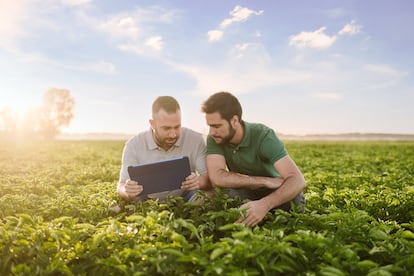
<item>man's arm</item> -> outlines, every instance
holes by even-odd
[[[292,200],[306,187],[306,183],[302,174],[294,162],[288,155],[282,158],[275,162],[274,166],[283,179],[283,182],[281,186],[269,195],[258,200],[248,202],[239,207],[242,209],[247,209],[245,217],[241,217],[236,222],[245,224],[251,228],[261,222],[267,213],[272,209]]]
[[[268,188],[273,189],[279,188],[282,184],[283,178],[272,177],[252,176],[226,171],[226,164],[224,156],[217,154],[211,154],[207,156],[206,160],[209,178],[213,187],[232,188],[240,188],[255,189],[264,187]]]
[[[208,177],[208,174],[206,173],[204,173],[199,175],[199,189],[202,190],[206,191],[207,190],[211,190],[212,188],[212,186]]]
[[[275,162],[274,166],[277,171],[283,179],[282,185],[276,190],[267,196],[260,200],[265,203],[269,210],[270,210],[294,199],[307,185],[303,176],[301,172],[292,159],[288,155]]]

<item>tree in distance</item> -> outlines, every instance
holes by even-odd
[[[43,104],[40,110],[40,132],[43,137],[47,139],[54,139],[59,132],[62,126],[69,126],[70,123],[74,116],[73,111],[75,103],[74,99],[71,95],[70,91],[66,89],[62,89],[52,88],[45,93],[43,97]]]

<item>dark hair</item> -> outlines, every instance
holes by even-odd
[[[170,96],[161,96],[157,98],[156,99],[153,103],[152,108],[152,113],[153,117],[160,109],[163,109],[169,114],[175,113],[178,110],[180,110],[180,106],[176,99]]]
[[[228,121],[230,121],[233,116],[237,115],[240,122],[242,118],[242,109],[239,101],[235,96],[228,92],[217,92],[209,97],[202,105],[202,113],[210,114],[218,111],[222,118]]]

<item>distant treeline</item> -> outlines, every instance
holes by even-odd
[[[330,140],[339,141],[343,140],[348,141],[362,141],[364,140],[373,141],[377,140],[382,141],[414,141],[414,134],[403,134],[381,133],[344,133],[342,134],[319,134],[297,135],[292,135],[278,134],[282,139],[291,140],[319,140],[328,141]]]

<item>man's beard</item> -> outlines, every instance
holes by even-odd
[[[162,139],[158,136],[156,132],[154,130],[154,135],[155,141],[158,146],[163,147],[161,148],[167,147],[171,148],[177,141],[179,137],[178,136],[175,138],[166,138]]]
[[[223,140],[219,143],[222,144],[230,144],[230,142],[233,138],[235,135],[236,131],[231,125],[230,123],[229,126],[229,134],[226,136],[220,139]]]

